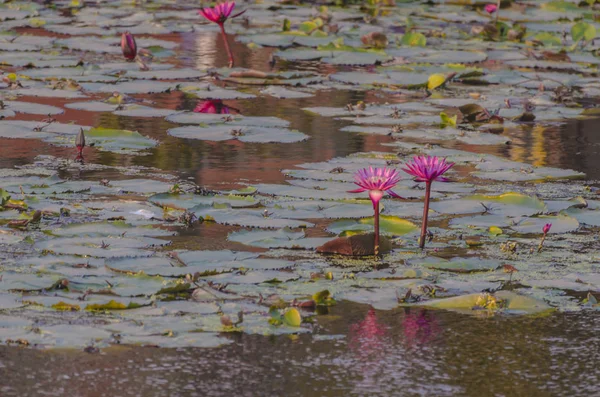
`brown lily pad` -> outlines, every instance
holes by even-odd
[[[328,242],[316,248],[317,253],[332,254],[336,254],[350,256],[365,256],[374,255],[374,233],[370,233],[366,234],[359,234],[346,237],[339,237]],[[379,253],[381,254],[389,252],[392,248],[390,240],[380,235],[380,242]]]

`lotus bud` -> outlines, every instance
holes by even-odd
[[[545,235],[550,231],[552,224],[550,223],[544,225],[542,230],[544,235]]]
[[[121,41],[121,45],[122,51],[124,56],[127,60],[132,61],[136,58],[137,52],[137,45],[134,37],[130,32],[126,32],[122,34]]]
[[[79,153],[81,154],[82,151],[85,146],[85,138],[84,131],[85,130],[81,129],[80,130],[76,137],[75,144],[77,148]]]

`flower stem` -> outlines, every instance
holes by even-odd
[[[228,54],[229,60],[229,68],[232,68],[234,65],[233,53],[232,53],[225,30],[224,25],[222,22],[221,24],[219,24],[225,47],[226,50]]]
[[[546,237],[546,233],[545,235],[544,233],[538,247],[538,253],[542,251],[544,242]]]
[[[499,23],[498,22],[500,9],[501,1],[501,0],[497,0],[497,5],[495,19],[495,24]]]
[[[423,215],[422,223],[422,227],[421,234],[419,242],[419,246],[422,250],[424,248],[427,231],[428,214],[430,201],[431,186],[431,182],[426,182],[426,186],[425,199]]]
[[[374,218],[374,255],[377,256],[379,255],[379,202],[377,202],[374,209],[375,209]]]

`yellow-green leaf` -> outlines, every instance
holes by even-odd
[[[78,311],[80,310],[80,306],[78,305],[66,303],[62,301],[59,301],[59,302],[51,306],[53,309],[63,311]]]
[[[289,308],[291,309],[287,310],[283,316],[283,320],[285,324],[291,327],[300,327],[302,320],[301,316],[299,312],[296,308]]]
[[[491,226],[489,229],[490,234],[495,235],[499,235],[503,234],[503,230],[500,228],[496,226]]]
[[[427,87],[429,90],[433,90],[443,85],[446,81],[446,76],[443,74],[437,73],[439,74],[434,74],[430,76],[429,76],[428,80]]]
[[[416,32],[408,32],[403,36],[401,40],[401,44],[404,45],[416,47],[425,47],[427,39],[426,38],[423,34]]]
[[[453,117],[448,116],[445,112],[441,112],[440,114],[441,124],[442,127],[450,126],[452,127],[456,127],[457,123],[457,115],[451,116]]]

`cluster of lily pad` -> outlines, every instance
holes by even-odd
[[[485,314],[597,309],[600,285],[594,235],[600,225],[600,203],[592,190],[570,180],[585,177],[581,173],[466,151],[460,145],[515,145],[523,129],[533,126],[541,130],[576,117],[590,117],[585,101],[598,94],[595,28],[584,4],[546,1],[493,10],[482,2],[470,6],[433,2],[404,2],[395,6],[375,1],[361,7],[307,7],[267,3],[248,5],[244,17],[229,22],[229,31],[253,52],[275,47],[270,64],[283,67],[269,72],[237,68],[178,67],[176,57],[184,52],[179,43],[155,36],[178,32],[213,34],[216,22],[224,38],[231,67],[234,59],[223,25],[234,7],[229,2],[200,11],[208,21],[201,20],[193,4],[155,3],[134,8],[112,5],[100,8],[62,3],[50,8],[33,2],[0,4],[0,58],[4,69],[0,86],[0,138],[36,139],[54,145],[78,148],[75,159],[39,155],[34,163],[0,170],[0,341],[51,346],[125,343],[167,346],[211,346],[229,342],[221,332],[269,334],[312,332],[312,323],[339,299],[368,304],[378,309],[393,309],[406,304]],[[257,184],[224,191],[201,188],[155,168],[106,166],[83,160],[84,151],[103,151],[122,156],[150,154],[162,141],[135,131],[55,121],[66,111],[82,111],[127,118],[154,118],[166,124],[160,132],[178,139],[300,144],[311,135],[290,129],[290,122],[280,117],[242,115],[231,102],[267,97],[303,101],[333,90],[375,95],[372,100],[325,107],[304,104],[305,117],[338,118],[347,133],[391,135],[384,152],[360,153],[284,170],[285,184]],[[160,107],[146,96],[161,93],[195,100],[189,111]],[[187,230],[216,230],[226,243],[180,242]],[[69,38],[18,33],[22,27],[69,34]],[[356,184],[369,191],[372,203],[351,192]],[[35,103],[35,98],[60,98],[56,106]],[[454,183],[431,184],[447,173]],[[390,189],[403,199],[381,198]],[[326,249],[340,237],[346,244]]]

